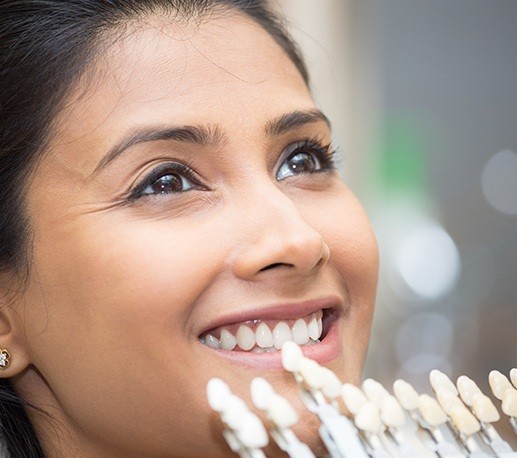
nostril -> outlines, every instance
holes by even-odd
[[[258,272],[261,272],[275,268],[283,266],[288,267],[295,267],[291,264],[285,263],[273,263],[269,265],[259,270],[261,271]]]

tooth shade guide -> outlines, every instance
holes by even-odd
[[[378,382],[370,378],[363,381],[362,388],[363,392],[365,393],[368,399],[380,408],[382,406],[382,402],[385,397],[389,396],[389,392]]]
[[[439,389],[445,389],[450,391],[456,396],[459,394],[454,384],[450,378],[444,373],[436,369],[435,369],[430,372],[429,379],[432,387],[435,392]]]
[[[505,392],[503,397],[501,407],[503,412],[510,417],[517,418],[517,389],[510,389]]]
[[[514,388],[506,376],[497,370],[494,370],[489,373],[489,383],[492,391],[495,397],[502,401],[505,391]]]
[[[212,409],[218,412],[223,412],[227,400],[231,394],[231,391],[226,383],[222,380],[218,378],[213,378],[208,381],[206,391],[209,404]]]
[[[428,394],[418,395],[410,384],[402,380],[397,380],[394,384],[394,390],[405,402],[416,394],[418,398],[418,413],[413,413],[414,409],[408,409],[420,432],[425,432],[432,438],[431,442],[419,442],[422,438],[411,428],[405,428],[402,432],[398,430],[405,423],[405,416],[397,399],[382,389],[374,388],[383,396],[381,408],[369,400],[360,388],[346,383],[341,388],[343,401],[354,417],[354,421],[363,433],[362,437],[372,453],[372,457],[387,457],[381,443],[389,450],[402,451],[404,447],[407,433],[412,435],[408,438],[411,443],[417,442],[418,447],[429,447],[429,454],[406,454],[411,447],[407,447],[404,454],[394,456],[407,458],[415,456],[429,456],[434,452],[443,457],[459,457],[461,449],[470,456],[484,457],[474,437],[478,431],[488,447],[499,457],[517,457],[509,445],[501,439],[491,424],[500,416],[490,399],[475,388],[472,400],[471,412],[453,391],[440,385],[436,393],[449,410],[451,422],[454,427],[449,426],[453,436],[443,434],[447,416],[437,400]],[[315,403],[316,408],[323,406],[332,410],[334,406],[315,394],[321,395],[326,378],[332,371],[303,356],[300,348],[293,341],[284,345],[287,356],[304,367],[305,378],[301,379],[301,386],[304,391],[307,386],[313,393],[302,391],[302,400],[307,393]],[[256,383],[263,385],[262,401],[253,401],[260,409],[265,411],[271,423],[281,430],[287,431],[297,421],[297,414],[284,398],[277,395],[267,381],[259,379]],[[517,414],[517,390],[513,388],[505,390],[503,404],[503,412],[509,416]],[[237,417],[243,415],[242,401],[237,401],[227,420],[237,428]],[[324,440],[329,450],[339,450]],[[516,421],[511,417],[510,422],[517,432]],[[353,441],[358,437],[352,428]],[[339,416],[339,410],[334,410],[333,416]],[[365,385],[379,386],[371,381]],[[338,449],[346,451],[346,447],[342,441],[343,448]],[[293,370],[295,376],[300,373]],[[307,404],[310,410],[315,411]]]
[[[495,406],[489,397],[480,392],[473,396],[472,407],[472,411],[479,421],[486,423],[493,423],[499,421],[500,416]]]
[[[399,379],[394,382],[393,387],[394,393],[399,402],[404,409],[408,411],[412,411],[418,408],[419,404],[419,396],[417,392],[413,387],[413,386],[406,381],[401,379]]]
[[[286,341],[282,347],[282,364],[285,370],[289,372],[297,372],[300,370],[300,366],[301,362],[304,357],[301,349],[298,345],[291,341]]]
[[[344,403],[347,409],[355,416],[360,410],[368,401],[366,396],[359,387],[356,386],[349,383],[345,383],[342,387],[341,395]]]
[[[274,393],[274,389],[264,378],[258,377],[253,379],[250,386],[250,390],[253,404],[260,410],[266,410],[270,399]]]
[[[481,390],[473,380],[466,376],[460,376],[457,381],[457,388],[461,398],[466,405],[471,406],[473,405],[473,399],[476,394],[482,394]]]
[[[510,372],[510,378],[513,385],[517,390],[517,368],[512,368]]]
[[[381,415],[381,421],[388,427],[402,427],[405,423],[405,417],[404,412],[397,399],[393,396],[389,394],[383,398],[380,409]]]

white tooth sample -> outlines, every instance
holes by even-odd
[[[464,406],[455,406],[452,410],[449,416],[456,427],[460,432],[467,436],[471,436],[480,430],[480,425],[478,421],[470,411]]]
[[[510,372],[510,378],[512,383],[517,390],[517,368],[512,368]]]
[[[429,377],[431,385],[436,393],[439,388],[447,389],[452,392],[457,396],[458,392],[454,384],[448,376],[444,373],[434,368],[430,373]]]
[[[366,402],[360,410],[355,417],[354,420],[355,425],[361,430],[374,434],[380,432],[381,424],[379,409],[375,404],[371,402]]]
[[[481,390],[473,380],[466,376],[460,376],[457,381],[457,387],[461,397],[464,403],[469,406],[472,406],[473,402],[473,399],[476,394],[482,394]]]
[[[378,382],[371,378],[369,378],[363,381],[362,388],[363,392],[364,392],[369,400],[375,404],[380,408],[382,404],[383,399],[387,396],[389,396],[389,392]]]
[[[451,391],[445,388],[439,388],[435,393],[438,401],[441,406],[446,413],[450,416],[452,410],[456,407],[464,407],[464,405],[458,396],[457,396]]]
[[[472,408],[475,415],[479,420],[485,423],[492,423],[497,421],[501,418],[495,406],[489,397],[485,395],[480,391],[473,396]]]
[[[419,407],[419,396],[413,386],[404,380],[399,379],[394,382],[393,387],[394,392],[396,397],[404,409],[408,411],[411,411]]]
[[[225,407],[223,413],[223,418],[226,423],[233,429],[239,428],[241,421],[242,416],[248,412],[250,412],[245,402],[240,398],[234,394],[230,394],[226,401]]]
[[[341,394],[342,383],[337,376],[333,371],[327,368],[322,366],[320,369],[323,377],[323,382],[322,391],[325,397],[332,399],[338,398]]]
[[[277,394],[273,394],[269,401],[267,409],[267,413],[269,417],[278,427],[283,428],[289,428],[295,425],[298,421],[298,416],[295,410],[289,403],[285,398]]]
[[[515,389],[506,390],[506,391],[503,397],[502,402],[501,408],[505,414],[511,417],[517,418],[517,390]]]
[[[361,409],[368,401],[365,395],[360,388],[356,386],[349,383],[345,383],[342,387],[341,392],[342,399],[345,405],[350,412],[354,415],[358,414]]]
[[[426,422],[432,427],[436,427],[443,424],[447,421],[447,416],[436,400],[432,397],[426,394],[421,394],[418,399],[418,408],[421,415],[425,422]]]
[[[265,379],[260,377],[255,377],[252,381],[250,385],[251,398],[253,403],[258,409],[262,410],[266,410],[270,399],[273,395],[274,391],[271,385]]]
[[[209,405],[213,410],[218,412],[222,412],[225,408],[227,401],[231,395],[231,392],[227,384],[222,380],[218,378],[213,378],[209,380],[206,388],[207,396]]]
[[[503,374],[496,370],[494,370],[489,373],[489,383],[494,396],[500,400],[502,400],[506,390],[513,388],[507,377]]]
[[[237,340],[236,339],[228,330],[224,329],[222,329],[220,335],[220,345],[221,349],[228,350],[233,350],[237,344]]]
[[[309,336],[312,340],[316,340],[319,339],[320,335],[319,328],[317,321],[318,320],[314,317],[309,323],[307,327],[308,327]]]
[[[210,334],[209,334],[204,337],[203,342],[206,346],[217,349],[221,348],[220,347],[220,343],[218,339],[212,335]]]
[[[317,320],[318,330],[318,338],[321,338],[323,330],[323,327],[322,318],[318,318]]]
[[[285,370],[289,372],[298,372],[300,369],[300,364],[303,358],[303,354],[301,348],[294,342],[289,340],[285,342],[282,346],[282,351],[281,355],[282,359],[282,364]]]
[[[268,438],[268,434],[263,424],[257,416],[248,410],[242,416],[236,432],[243,445],[249,448],[262,448],[267,446],[269,440]]]
[[[258,326],[255,332],[256,343],[259,347],[264,348],[274,347],[274,342],[273,337],[268,325],[264,321],[258,325]]]
[[[280,349],[282,348],[282,346],[286,341],[293,340],[291,331],[287,323],[283,322],[279,322],[275,327],[272,334],[273,334],[274,344],[275,348]]]
[[[293,341],[299,345],[305,345],[309,340],[309,334],[307,326],[304,320],[300,318],[295,323],[292,328],[292,333]]]
[[[381,408],[380,407],[381,420],[386,426],[391,427],[399,427],[403,426],[405,422],[405,418],[404,411],[395,397],[391,395],[388,395],[383,398]]]
[[[255,338],[255,334],[248,326],[244,325],[240,325],[236,335],[237,344],[241,349],[246,351],[250,350],[254,347],[256,342]]]
[[[300,363],[300,373],[303,379],[307,385],[311,388],[315,390],[320,390],[324,383],[324,376],[321,370],[321,366],[315,361],[304,357]]]

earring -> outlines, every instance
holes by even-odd
[[[3,349],[1,349],[0,352],[0,369],[4,369],[8,367],[10,363],[10,359],[11,355],[10,354],[7,350]]]

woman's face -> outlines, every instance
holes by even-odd
[[[305,348],[305,353],[336,371],[342,380],[359,380],[368,339],[376,286],[377,254],[374,238],[361,207],[332,166],[329,123],[318,109],[294,64],[266,32],[246,17],[230,15],[187,26],[162,18],[147,19],[101,53],[56,120],[53,137],[35,171],[27,197],[34,240],[30,282],[18,304],[23,318],[26,354],[31,365],[14,381],[22,394],[50,412],[60,426],[56,429],[35,418],[46,448],[69,456],[142,456],[221,456],[229,452],[220,437],[220,423],[206,401],[205,388],[210,377],[222,377],[235,393],[249,399],[249,382],[256,376],[263,376],[299,406],[292,376],[280,370],[280,353],[248,351],[250,346],[274,346],[287,337],[282,333],[295,326],[295,337],[305,341],[307,332],[318,333],[318,318],[324,317],[322,342]],[[315,438],[303,432],[313,420],[304,419],[297,431],[310,442]],[[238,345],[230,351],[209,346],[231,347],[238,336]]]

